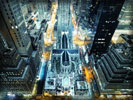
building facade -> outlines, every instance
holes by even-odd
[[[34,52],[31,44],[32,44],[30,37],[27,32],[27,28],[26,28],[22,13],[20,7],[19,1],[13,0],[1,0],[0,3],[1,6],[0,7],[0,31],[0,94],[11,92],[15,94],[30,94],[32,91],[34,82],[36,75],[40,62],[40,60],[39,49],[34,49]]]
[[[27,65],[27,61],[26,63],[25,59],[21,58],[21,57],[16,48],[13,44],[13,41],[8,41],[4,38],[3,34],[0,33],[0,48],[1,46],[0,53],[0,93],[2,94],[10,92],[17,94],[20,94],[31,93],[32,91],[34,79],[35,75],[34,77],[33,71],[31,67],[32,66]],[[12,43],[12,45],[9,44]],[[9,38],[8,36],[7,38]]]
[[[132,8],[133,2],[132,0],[126,0],[124,3],[124,4],[120,13],[119,18],[118,16],[119,23],[112,38],[112,41],[113,43],[117,43],[117,40],[120,34],[124,34],[133,35],[133,16],[132,18],[133,12]]]
[[[125,0],[118,1],[114,0],[108,1],[110,0],[101,0],[98,10],[96,21],[97,25],[96,32],[92,46],[90,52],[90,54],[97,54],[99,55],[106,52],[110,43],[112,37],[118,24],[118,17],[122,7]]]
[[[132,48],[133,50],[133,40],[132,42],[133,36],[124,34],[121,34],[121,38],[122,37],[124,42],[123,43],[113,44],[108,51],[108,52],[102,55],[101,58],[100,58],[96,60],[94,65],[92,65],[93,71],[94,69],[95,76],[94,76],[96,80],[97,86],[98,91],[99,89],[100,95],[115,95],[119,94],[124,95],[126,94],[131,95],[133,91],[133,85],[132,87],[133,77],[133,72],[132,68],[133,60],[132,54],[133,56]]]
[[[6,25],[10,35],[11,35],[12,40],[13,38],[14,43],[17,48],[19,53],[21,54],[19,55],[28,56],[31,54],[32,50],[31,41],[28,35],[24,20],[20,6],[18,1],[14,0],[10,0],[4,1],[6,0],[1,0],[0,4],[1,6],[1,17],[4,19],[2,19]]]

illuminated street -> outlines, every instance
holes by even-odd
[[[19,0],[0,0],[0,70],[0,100],[120,100],[132,100],[133,98],[132,93],[133,95],[133,54],[132,49],[133,51],[133,16],[132,18],[133,13],[132,9],[133,1],[131,0]]]

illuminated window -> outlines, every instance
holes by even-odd
[[[98,38],[98,40],[101,40],[101,38]]]
[[[13,25],[11,28],[14,29]]]
[[[107,34],[110,35],[111,35],[111,33]]]

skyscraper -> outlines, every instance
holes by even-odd
[[[35,62],[34,58],[35,59],[37,53],[36,52],[32,52],[32,50],[30,38],[28,35],[23,18],[19,4],[19,2],[15,0],[1,0],[0,3],[0,26],[0,50],[0,94],[11,92],[17,94],[23,94],[28,93],[28,94],[32,92],[33,85],[36,73],[36,68],[38,65],[39,58]]]
[[[6,23],[7,29],[8,31],[11,36],[11,39],[12,37],[14,43],[17,48],[17,49],[20,54],[21,55],[25,56],[29,56],[30,55],[32,51],[31,42],[29,37],[27,31],[24,21],[22,13],[20,8],[19,1],[15,0],[2,0],[0,1],[1,9],[1,14],[2,12],[1,16],[3,19],[1,20],[4,20],[5,25]]]
[[[132,12],[132,0],[18,0],[0,0],[0,100],[3,100],[3,96],[9,98],[13,99],[13,96],[16,100],[20,100],[16,94],[23,95],[24,99],[34,100],[49,99],[48,96],[52,99],[58,99],[54,96],[68,96],[68,100],[88,100],[97,99],[95,100],[108,99],[124,99],[133,98],[133,84],[133,35],[126,35],[132,33]],[[116,42],[111,42],[111,38],[115,32],[119,34],[120,38]],[[69,99],[69,96],[73,98]]]
[[[118,19],[117,19],[121,10],[123,4],[125,0],[118,0],[120,1],[112,0],[101,0],[101,2],[99,6],[98,11],[97,17],[98,19],[96,23],[97,23],[97,27],[96,32],[93,43],[91,49],[90,54],[99,54],[99,55],[106,52],[110,43],[112,36],[113,35],[116,28],[118,24]]]
[[[132,0],[125,0],[125,2],[124,3],[121,11],[118,18],[119,22],[119,23],[112,38],[112,42],[116,43],[118,38],[120,34],[124,34],[133,35],[133,19],[132,14],[133,16],[133,9],[132,11],[133,6],[132,8],[133,2]]]
[[[133,36],[124,34],[121,34],[121,36],[123,43],[113,44],[108,51],[108,52],[102,55],[101,58],[97,59],[95,65],[93,65],[93,68],[95,72],[96,84],[97,82],[98,89],[101,95],[102,94],[132,94],[133,90],[132,81],[133,83],[133,72],[132,68],[133,60],[133,51],[132,53],[133,45],[133,40],[132,42]]]
[[[20,94],[31,93],[33,85],[34,79],[34,75],[32,71],[32,69],[30,65],[27,65],[27,62],[22,58],[21,57],[16,48],[14,45],[13,40],[12,42],[11,38],[6,36],[6,38],[3,34],[2,35],[0,30],[0,32],[0,48],[1,46],[0,53],[0,94],[2,94],[10,92],[17,94]],[[5,33],[5,34],[9,32],[8,31],[6,32]],[[0,20],[1,22],[2,24],[2,20]],[[4,25],[3,28],[5,27]]]

